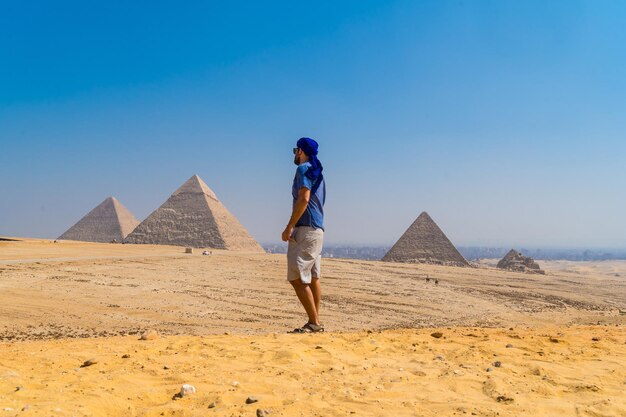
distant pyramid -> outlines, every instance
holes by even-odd
[[[135,217],[114,197],[108,197],[57,239],[108,243],[114,241],[121,242],[139,223]]]
[[[216,197],[215,193],[195,174],[172,194],[169,199],[149,216],[124,240],[128,243],[145,244],[157,244],[187,246],[199,248],[212,248],[263,252],[262,247],[251,237],[247,231]]]
[[[382,259],[383,261],[394,262],[440,264],[442,265],[463,266],[469,266],[469,264],[432,219],[426,212],[422,212],[396,243]]]
[[[545,271],[541,270],[540,266],[530,257],[527,257],[518,252],[512,249],[497,263],[497,268],[520,272],[534,273],[541,274],[545,274]]]

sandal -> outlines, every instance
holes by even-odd
[[[306,324],[301,327],[302,328],[297,328],[290,332],[288,333],[313,333],[324,332],[324,327],[320,325],[317,325],[313,323],[306,323]]]

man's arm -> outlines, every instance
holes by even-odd
[[[289,241],[290,238],[296,223],[304,213],[308,205],[310,198],[311,190],[305,187],[301,187],[298,193],[298,197],[294,206],[291,217],[285,229],[282,234],[282,241]]]

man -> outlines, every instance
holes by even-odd
[[[295,333],[321,332],[325,330],[319,321],[320,301],[321,297],[320,276],[321,256],[324,231],[324,214],[323,209],[326,191],[324,179],[322,173],[323,168],[317,157],[318,151],[318,143],[311,138],[300,138],[294,150],[294,163],[298,165],[292,187],[293,205],[291,218],[282,234],[282,241],[288,241],[288,272],[287,276],[308,316],[308,322],[303,326],[294,330]]]

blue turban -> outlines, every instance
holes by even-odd
[[[311,165],[305,174],[314,184],[312,192],[314,193],[319,186],[323,178],[322,172],[323,166],[317,157],[318,151],[318,143],[310,138],[304,137],[297,140],[297,147],[301,149],[309,158],[309,162]]]

